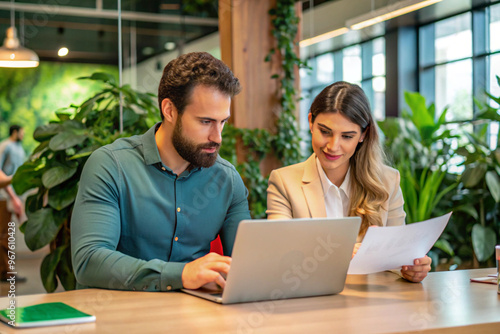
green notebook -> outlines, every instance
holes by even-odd
[[[14,327],[29,327],[48,326],[92,322],[96,320],[95,316],[82,312],[62,302],[56,302],[52,303],[46,303],[23,307],[17,307],[15,309],[6,309],[0,310],[0,320]]]

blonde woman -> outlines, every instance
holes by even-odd
[[[309,115],[309,124],[312,137],[313,154],[304,162],[275,170],[270,174],[268,191],[268,219],[275,219],[358,216],[363,219],[353,256],[357,250],[369,226],[390,226],[403,225],[405,221],[404,202],[400,186],[400,176],[398,171],[384,164],[384,155],[379,142],[379,138],[366,95],[360,87],[346,82],[336,82],[323,90],[313,101]],[[401,268],[402,276],[409,281],[418,282],[424,279],[430,269],[431,259],[426,256],[414,260],[414,265]]]

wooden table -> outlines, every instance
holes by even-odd
[[[344,291],[338,295],[230,305],[221,305],[178,292],[159,293],[145,292],[133,292],[92,289],[58,293],[21,296],[17,297],[17,306],[24,306],[46,302],[62,301],[88,313],[95,314],[97,319],[96,323],[18,330],[0,323],[0,333],[117,333],[121,334],[138,333],[332,333],[390,333],[409,332],[444,333],[500,333],[500,297],[494,284],[469,283],[469,278],[487,276],[497,269],[483,269],[430,273],[422,284],[407,283],[391,272],[367,275],[349,276]],[[7,307],[9,299],[0,297],[0,308]]]

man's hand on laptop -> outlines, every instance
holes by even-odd
[[[214,282],[222,288],[225,288],[225,280],[222,275],[227,275],[231,262],[231,258],[214,253],[210,253],[191,262],[186,264],[182,273],[182,279],[183,287],[187,289],[197,289],[208,283]]]
[[[420,258],[414,260],[414,266],[403,266],[401,269],[401,273],[404,278],[409,281],[414,282],[421,282],[427,275],[427,274],[431,269],[431,263],[432,261],[430,257],[427,256]]]

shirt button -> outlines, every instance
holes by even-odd
[[[179,206],[177,209],[177,212],[180,212],[181,210],[181,208]]]
[[[176,238],[173,240],[178,241],[178,237],[174,237]]]
[[[160,168],[164,171],[166,171],[166,168],[164,167]]]
[[[170,286],[168,286],[166,287],[167,291],[173,290],[172,289],[172,287]]]

